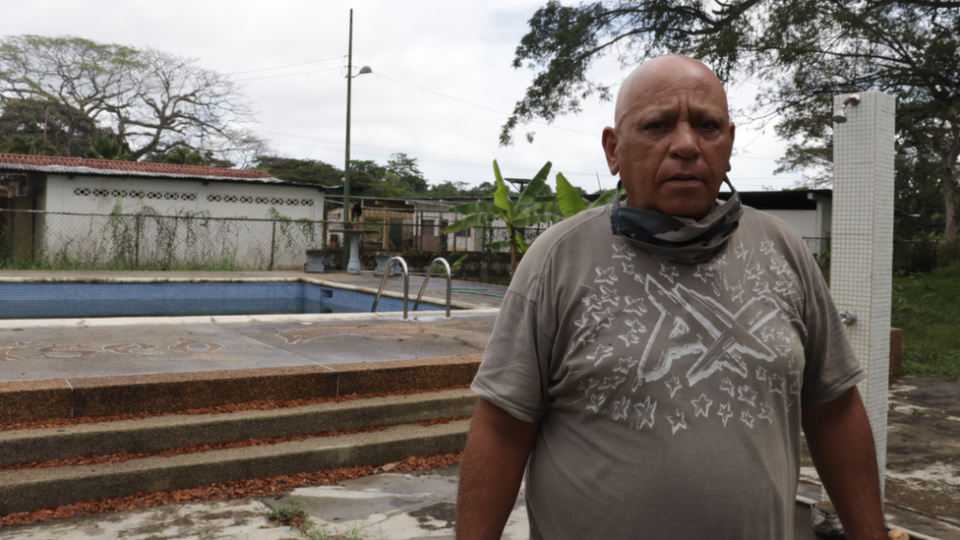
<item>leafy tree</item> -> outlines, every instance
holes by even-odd
[[[150,154],[143,160],[149,162],[188,165],[196,165],[200,166],[207,165],[204,159],[199,153],[188,148],[181,147],[177,147],[164,152],[156,152]]]
[[[276,156],[262,155],[256,157],[254,161],[255,168],[269,172],[273,176],[283,180],[316,183],[327,186],[338,186],[342,184],[343,176],[343,171],[334,166],[318,160],[287,158]],[[352,172],[352,177],[357,173]]]
[[[526,251],[529,247],[523,236],[523,229],[527,226],[561,220],[561,216],[554,211],[556,204],[554,200],[542,201],[537,199],[544,186],[552,164],[548,162],[524,188],[517,199],[511,199],[509,191],[502,177],[498,164],[494,160],[493,165],[497,188],[494,194],[494,202],[478,201],[452,207],[450,211],[469,215],[467,217],[445,228],[444,232],[451,233],[476,226],[485,225],[500,219],[505,225],[508,232],[508,240],[487,243],[484,247],[488,249],[499,249],[509,246],[511,255],[511,276],[515,273],[518,262],[517,255]]]
[[[58,149],[48,139],[45,143],[41,136],[12,135],[4,140],[0,145],[0,152],[16,154],[41,155],[55,156],[58,155]]]
[[[467,197],[492,197],[497,188],[496,184],[489,182],[484,182],[479,185],[468,190],[462,190],[461,195]]]
[[[242,98],[236,85],[229,77],[198,66],[194,60],[151,49],[140,50],[129,46],[99,43],[76,37],[51,37],[25,35],[0,38],[0,100],[6,108],[11,100],[60,103],[79,114],[63,124],[63,134],[72,142],[59,145],[63,155],[81,155],[86,148],[74,149],[72,140],[81,136],[83,122],[92,121],[97,128],[112,130],[125,153],[137,160],[151,153],[164,154],[176,146],[228,155],[262,143],[243,126],[251,119],[251,110]]]
[[[0,93],[0,141],[16,135],[29,138],[46,138],[47,144],[54,148],[54,151],[46,151],[45,155],[81,155],[88,148],[94,138],[107,132],[98,128],[95,122],[81,111],[65,103],[35,99],[21,99],[3,100]]]
[[[432,186],[431,185],[427,194],[432,197],[447,198],[460,197],[468,185],[464,182],[457,182],[445,181],[440,184]]]
[[[126,160],[130,160],[131,156],[123,152],[123,148],[114,138],[106,136],[99,136],[92,141],[90,146],[85,152],[83,157],[91,159]]]
[[[709,63],[725,82],[751,76],[762,83],[757,109],[779,114],[776,132],[790,143],[787,155],[780,163],[782,171],[819,167],[828,172],[832,154],[832,95],[854,91],[880,90],[898,97],[897,135],[903,156],[915,156],[897,163],[935,163],[933,172],[925,165],[917,172],[931,175],[942,195],[944,234],[953,239],[960,230],[960,187],[956,170],[960,151],[960,81],[956,68],[960,61],[960,2],[945,0],[825,0],[801,3],[791,0],[734,0],[714,3],[697,0],[599,0],[568,8],[553,0],[532,16],[529,30],[517,48],[514,67],[529,66],[538,72],[501,132],[501,143],[509,145],[514,127],[538,117],[552,122],[558,115],[579,110],[581,101],[594,95],[609,100],[609,87],[592,81],[587,72],[596,58],[613,53],[626,65],[663,53],[684,53]],[[925,143],[905,131],[914,127],[932,134]]]
[[[388,173],[394,175],[399,182],[409,188],[410,194],[416,194],[428,191],[428,183],[419,169],[416,158],[410,158],[404,153],[394,153],[388,161],[386,169]]]

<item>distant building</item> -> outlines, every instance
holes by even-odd
[[[318,221],[323,219],[325,186],[284,181],[273,177],[265,171],[220,168],[171,164],[9,154],[0,154],[0,209],[32,210],[76,214],[142,213],[166,216],[199,214],[211,217],[271,218],[269,209],[273,208],[277,214],[294,219],[304,218]],[[53,239],[65,237],[60,228],[67,227],[66,220],[36,220],[28,213],[8,213],[6,219],[0,219],[0,232],[14,238],[14,255],[27,253],[39,242],[47,241],[47,251],[60,247],[48,243]],[[77,229],[78,221],[74,218],[69,226]]]

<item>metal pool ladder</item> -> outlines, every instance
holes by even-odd
[[[404,259],[400,256],[394,256],[387,262],[384,275],[382,279],[381,284],[372,305],[371,313],[375,312],[379,301],[383,292],[392,267],[395,262],[399,262],[401,266],[401,271],[404,279],[403,302],[403,320],[408,319],[408,312],[407,308],[408,304],[409,282],[409,274],[407,265]]]
[[[405,321],[408,317],[409,275],[407,264],[401,256],[395,256],[388,261],[386,265],[386,269],[378,291],[370,311],[374,313],[381,297],[386,284],[387,279],[394,263],[399,262],[401,266],[401,271],[404,278],[403,305],[403,318]],[[437,263],[443,264],[446,270],[447,281],[446,296],[446,318],[450,318],[451,306],[452,272],[449,264],[443,257],[438,257],[431,262],[412,310],[416,311],[419,305],[428,282]]]
[[[419,305],[429,280],[437,263],[441,263],[445,267],[447,287],[446,288],[446,318],[451,318],[451,300],[452,278],[452,273],[451,268],[447,260],[442,257],[437,257],[431,262],[415,302],[413,309],[415,312]]]

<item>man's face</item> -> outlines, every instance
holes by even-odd
[[[671,215],[700,219],[711,212],[725,174],[729,169],[735,128],[728,118],[726,97],[720,82],[704,65],[685,57],[663,57],[647,62],[624,82],[617,105],[616,128],[604,128],[603,143],[611,173],[620,175],[631,207],[657,211]]]

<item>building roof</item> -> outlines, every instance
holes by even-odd
[[[817,198],[832,198],[832,189],[818,189],[816,190],[779,191],[740,191],[742,203],[758,210],[817,210]],[[733,194],[727,191],[718,193],[718,198],[726,200]]]
[[[326,188],[317,184],[287,181],[275,178],[265,171],[249,169],[234,169],[202,166],[83,158],[71,157],[43,156],[0,153],[0,172],[10,171],[37,172],[80,175],[169,178],[264,183],[286,185],[293,185]]]

